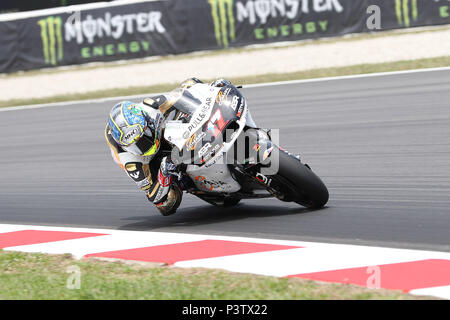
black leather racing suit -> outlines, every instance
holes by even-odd
[[[148,200],[154,203],[161,214],[166,215],[173,214],[181,203],[182,195],[182,191],[176,183],[171,183],[169,192],[162,197],[158,197],[163,193],[164,187],[158,182],[158,177],[162,160],[165,156],[170,155],[171,147],[169,143],[163,138],[164,134],[164,128],[162,133],[161,144],[158,152],[150,157],[136,155],[126,151],[113,139],[108,124],[105,129],[105,138],[111,150],[112,157],[117,164],[126,171],[127,175],[135,182],[138,187],[146,193]],[[177,111],[173,107],[174,102],[170,95],[159,95],[144,100],[143,103],[147,106],[157,109],[161,111],[166,121],[172,119],[177,115]]]

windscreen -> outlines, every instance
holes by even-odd
[[[184,113],[191,115],[194,113],[198,106],[202,104],[200,99],[196,98],[190,91],[186,90],[183,88],[180,88],[173,90],[170,94],[176,101],[173,106],[177,109]]]

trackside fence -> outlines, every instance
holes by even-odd
[[[49,67],[79,64],[98,61],[108,61],[138,58],[159,55],[177,54],[201,50],[208,50],[284,41],[292,41],[392,29],[445,24],[450,23],[450,0],[163,0],[124,3],[120,5],[109,2],[94,7],[78,6],[33,12],[29,16],[9,14],[0,17],[0,73]]]

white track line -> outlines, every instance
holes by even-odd
[[[354,79],[387,76],[432,72],[445,71],[450,71],[450,67],[441,67],[437,68],[432,68],[418,69],[398,71],[386,72],[363,74],[331,77],[315,78],[311,79],[295,80],[272,82],[245,85],[243,89],[252,88],[296,84],[312,83],[328,81],[337,81]],[[120,96],[94,99],[80,100],[73,100],[53,103],[49,103],[19,106],[0,108],[0,112],[33,109],[58,106],[67,106],[77,104],[99,103],[117,100],[117,101],[144,97],[152,95],[157,95],[163,93],[152,93],[148,95],[140,94],[141,95]]]
[[[450,300],[450,286],[442,286],[438,287],[435,287],[420,289],[411,290],[409,293],[414,295],[429,296],[434,296]]]
[[[402,249],[347,245],[334,245],[322,243],[314,246],[308,245],[304,248],[254,253],[177,262],[174,266],[183,267],[200,267],[224,269],[234,272],[249,273],[281,277],[296,274],[319,272],[379,265],[400,263],[420,260],[433,259],[450,259],[449,253]]]
[[[435,68],[431,68],[417,69],[397,71],[383,72],[351,75],[343,76],[327,77],[308,79],[283,81],[254,84],[245,85],[244,88],[251,88],[269,86],[285,85],[294,84],[310,83],[328,81],[345,80],[374,77],[399,75],[420,73],[425,72],[446,71],[450,71],[450,67],[439,67]]]
[[[77,11],[86,10],[91,10],[101,8],[106,8],[136,3],[149,2],[153,2],[158,0],[116,0],[112,2],[101,2],[73,5],[36,10],[21,12],[6,13],[0,14],[0,21],[10,21],[14,20],[30,18],[35,17],[46,15],[63,14],[65,13],[69,14]]]

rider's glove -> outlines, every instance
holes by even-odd
[[[170,161],[167,157],[164,157],[160,164],[160,168],[158,173],[158,177],[157,177],[159,185],[155,198],[153,199],[153,203],[158,205],[164,202],[167,198],[167,194],[169,193],[170,187],[172,183],[174,175],[178,175],[175,170],[176,170],[176,165]]]
[[[216,80],[210,84],[211,86],[216,87],[223,87],[231,84],[232,83],[228,80],[223,79],[220,79]]]
[[[160,173],[165,176],[167,177],[173,175],[178,175],[177,170],[176,172],[177,167],[178,166],[171,161],[171,160],[166,157],[164,157],[161,162],[160,167]]]

